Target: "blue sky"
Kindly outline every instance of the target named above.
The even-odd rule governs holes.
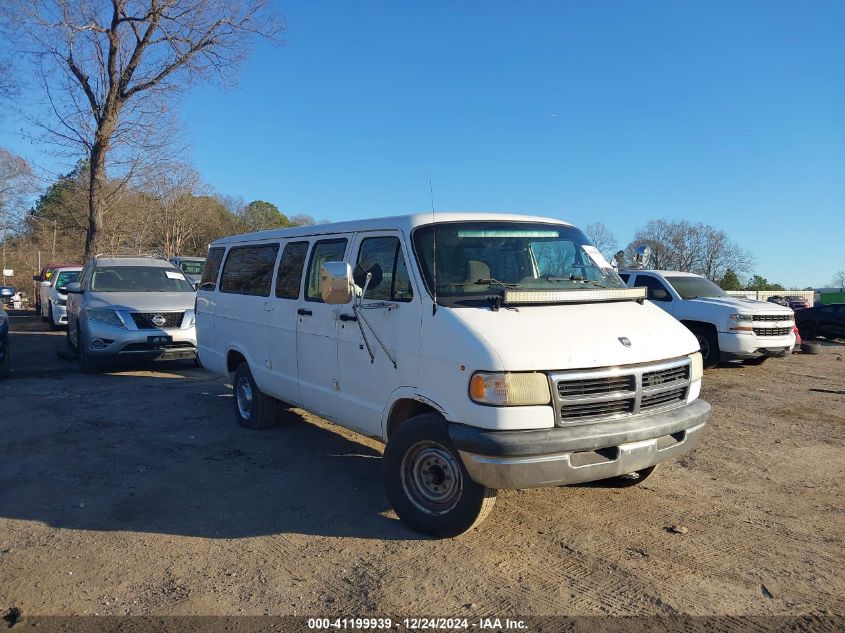
[[[271,201],[287,213],[342,220],[430,209],[427,166],[431,165],[436,208],[526,212],[562,218],[582,226],[593,221],[605,222],[624,246],[637,226],[660,216],[713,223],[757,256],[756,272],[787,285],[825,285],[845,263],[845,20],[844,2],[604,2],[340,2],[293,0],[279,3],[288,25],[283,47],[260,45],[245,65],[236,89],[198,88],[189,93],[180,107],[197,169],[221,193]],[[35,159],[34,149],[4,133],[0,141]]]

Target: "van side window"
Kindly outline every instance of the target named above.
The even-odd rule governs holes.
[[[638,275],[635,282],[635,287],[643,287],[647,289],[647,299],[654,301],[672,301],[672,296],[658,279],[647,275]]]
[[[215,247],[209,249],[199,286],[199,289],[213,291],[216,287],[218,275],[225,251],[225,247]]]
[[[276,257],[279,249],[279,244],[260,245],[230,248],[223,270],[220,282],[220,291],[226,293],[260,296],[269,296]]]
[[[323,264],[330,261],[343,261],[347,243],[347,239],[324,240],[316,242],[311,254],[307,276],[306,295],[305,300],[313,302],[323,302],[321,294],[321,290],[320,269]]]
[[[299,299],[301,279],[308,247],[307,241],[288,243],[284,248],[278,269],[275,294],[277,298],[294,299]]]
[[[356,284],[363,288],[367,272],[372,272],[372,277],[365,298],[399,302],[410,302],[414,296],[403,252],[398,238],[389,236],[379,237],[367,238],[362,241],[356,266],[353,272]]]

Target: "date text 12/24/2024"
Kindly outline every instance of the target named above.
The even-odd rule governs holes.
[[[528,627],[523,620],[511,618],[486,617],[474,619],[464,618],[429,618],[425,617],[415,618],[405,618],[395,621],[390,618],[340,617],[336,618],[309,618],[307,622],[308,628],[314,630],[336,630],[340,629],[357,630],[371,630],[388,629],[402,627],[409,630],[467,630],[471,629],[486,630],[524,630]]]

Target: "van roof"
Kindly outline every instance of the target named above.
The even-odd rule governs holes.
[[[442,222],[486,220],[553,223],[568,227],[572,225],[563,221],[547,217],[491,212],[424,212],[401,215],[288,228],[267,230],[230,236],[216,240],[212,245],[222,245],[247,241],[300,237],[371,230],[398,230],[408,235],[416,227]]]

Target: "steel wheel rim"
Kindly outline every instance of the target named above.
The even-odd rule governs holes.
[[[444,445],[431,441],[423,441],[412,446],[404,455],[401,466],[402,486],[407,497],[419,510],[432,515],[441,515],[453,510],[461,497],[463,481],[460,465],[454,455]]]
[[[239,413],[242,418],[246,420],[250,419],[253,403],[253,394],[250,382],[247,378],[241,377],[236,384],[235,393],[236,401]]]

